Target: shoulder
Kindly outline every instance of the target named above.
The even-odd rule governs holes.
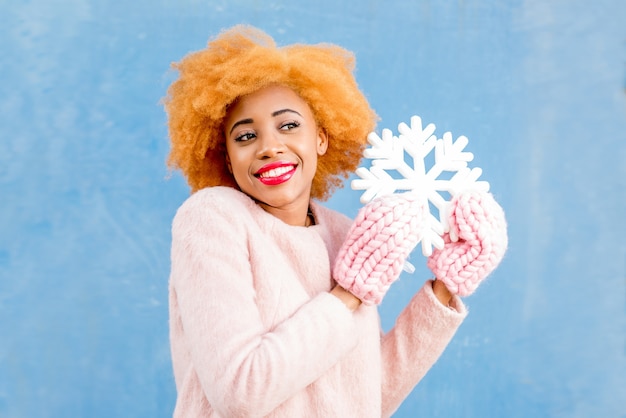
[[[311,204],[316,220],[319,224],[329,228],[334,229],[338,228],[347,230],[351,224],[352,220],[344,214],[332,209],[326,207],[312,200]]]
[[[254,208],[255,204],[247,195],[231,187],[216,186],[199,190],[192,195],[179,207],[174,218],[174,226],[183,223],[190,223],[215,221],[220,222],[237,220],[241,223],[247,217],[249,217],[251,212]]]
[[[228,205],[236,204],[241,205],[253,204],[252,200],[245,194],[231,187],[219,186],[209,187],[199,190],[190,196],[181,206],[179,210],[185,210],[192,207],[211,207],[219,208]]]
[[[312,201],[311,206],[317,222],[316,229],[325,242],[331,254],[334,254],[339,248],[345,239],[350,228],[353,222],[349,217],[335,210],[325,207],[318,203]]]

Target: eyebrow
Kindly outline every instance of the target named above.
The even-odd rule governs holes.
[[[253,119],[249,118],[247,119],[243,119],[238,121],[234,123],[229,133],[230,134],[232,134],[233,130],[238,126],[244,124],[248,124],[253,123]]]
[[[289,112],[294,113],[302,117],[302,115],[298,112],[292,109],[287,108],[285,109],[278,110],[272,113],[272,117],[275,117],[284,113],[285,113]]]
[[[281,109],[273,112],[270,116],[275,117],[285,113],[294,113],[302,117],[302,115],[298,112],[292,109],[286,108],[285,109]],[[254,122],[252,118],[247,118],[238,121],[234,123],[230,130],[229,134],[232,134],[233,130],[238,126],[244,124],[249,124]]]

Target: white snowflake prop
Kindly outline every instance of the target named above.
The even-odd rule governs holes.
[[[399,136],[395,136],[389,129],[382,129],[382,138],[373,132],[368,135],[369,146],[364,152],[364,158],[372,160],[370,168],[360,167],[355,172],[360,179],[352,180],[351,187],[355,190],[365,190],[361,197],[361,203],[365,204],[378,196],[391,194],[397,191],[412,191],[424,199],[425,212],[421,243],[423,256],[432,255],[433,246],[439,249],[443,248],[444,243],[442,235],[450,230],[447,220],[447,211],[450,199],[458,193],[469,189],[487,192],[489,188],[489,182],[477,180],[483,172],[479,167],[468,168],[468,162],[473,160],[473,154],[464,150],[469,141],[464,135],[453,141],[451,132],[445,132],[441,139],[434,135],[435,125],[430,123],[423,129],[421,117],[413,116],[410,121],[411,126],[401,122],[398,127]],[[412,267],[409,263],[405,268],[411,272]]]

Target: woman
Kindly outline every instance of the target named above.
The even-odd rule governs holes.
[[[170,323],[173,366],[178,395],[174,416],[375,417],[391,415],[441,354],[467,313],[461,301],[439,280],[427,281],[403,311],[392,331],[382,335],[376,305],[335,267],[349,259],[345,251],[347,239],[356,235],[353,221],[322,206],[312,199],[324,200],[358,164],[368,134],[374,127],[376,117],[354,80],[352,54],[333,45],[276,47],[272,39],[254,28],[238,26],[219,35],[203,50],[190,54],[175,66],[181,74],[169,89],[166,103],[172,148],[168,164],[183,171],[194,194],[178,210],[173,223],[172,264],[170,283]],[[396,268],[415,243],[404,244],[394,260]],[[395,269],[378,294],[379,300],[398,273]]]

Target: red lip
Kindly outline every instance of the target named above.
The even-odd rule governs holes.
[[[293,163],[284,161],[277,161],[265,165],[255,172],[254,175],[261,183],[272,186],[281,184],[287,181],[292,177],[296,170],[297,165]],[[277,173],[268,173],[275,169]]]

